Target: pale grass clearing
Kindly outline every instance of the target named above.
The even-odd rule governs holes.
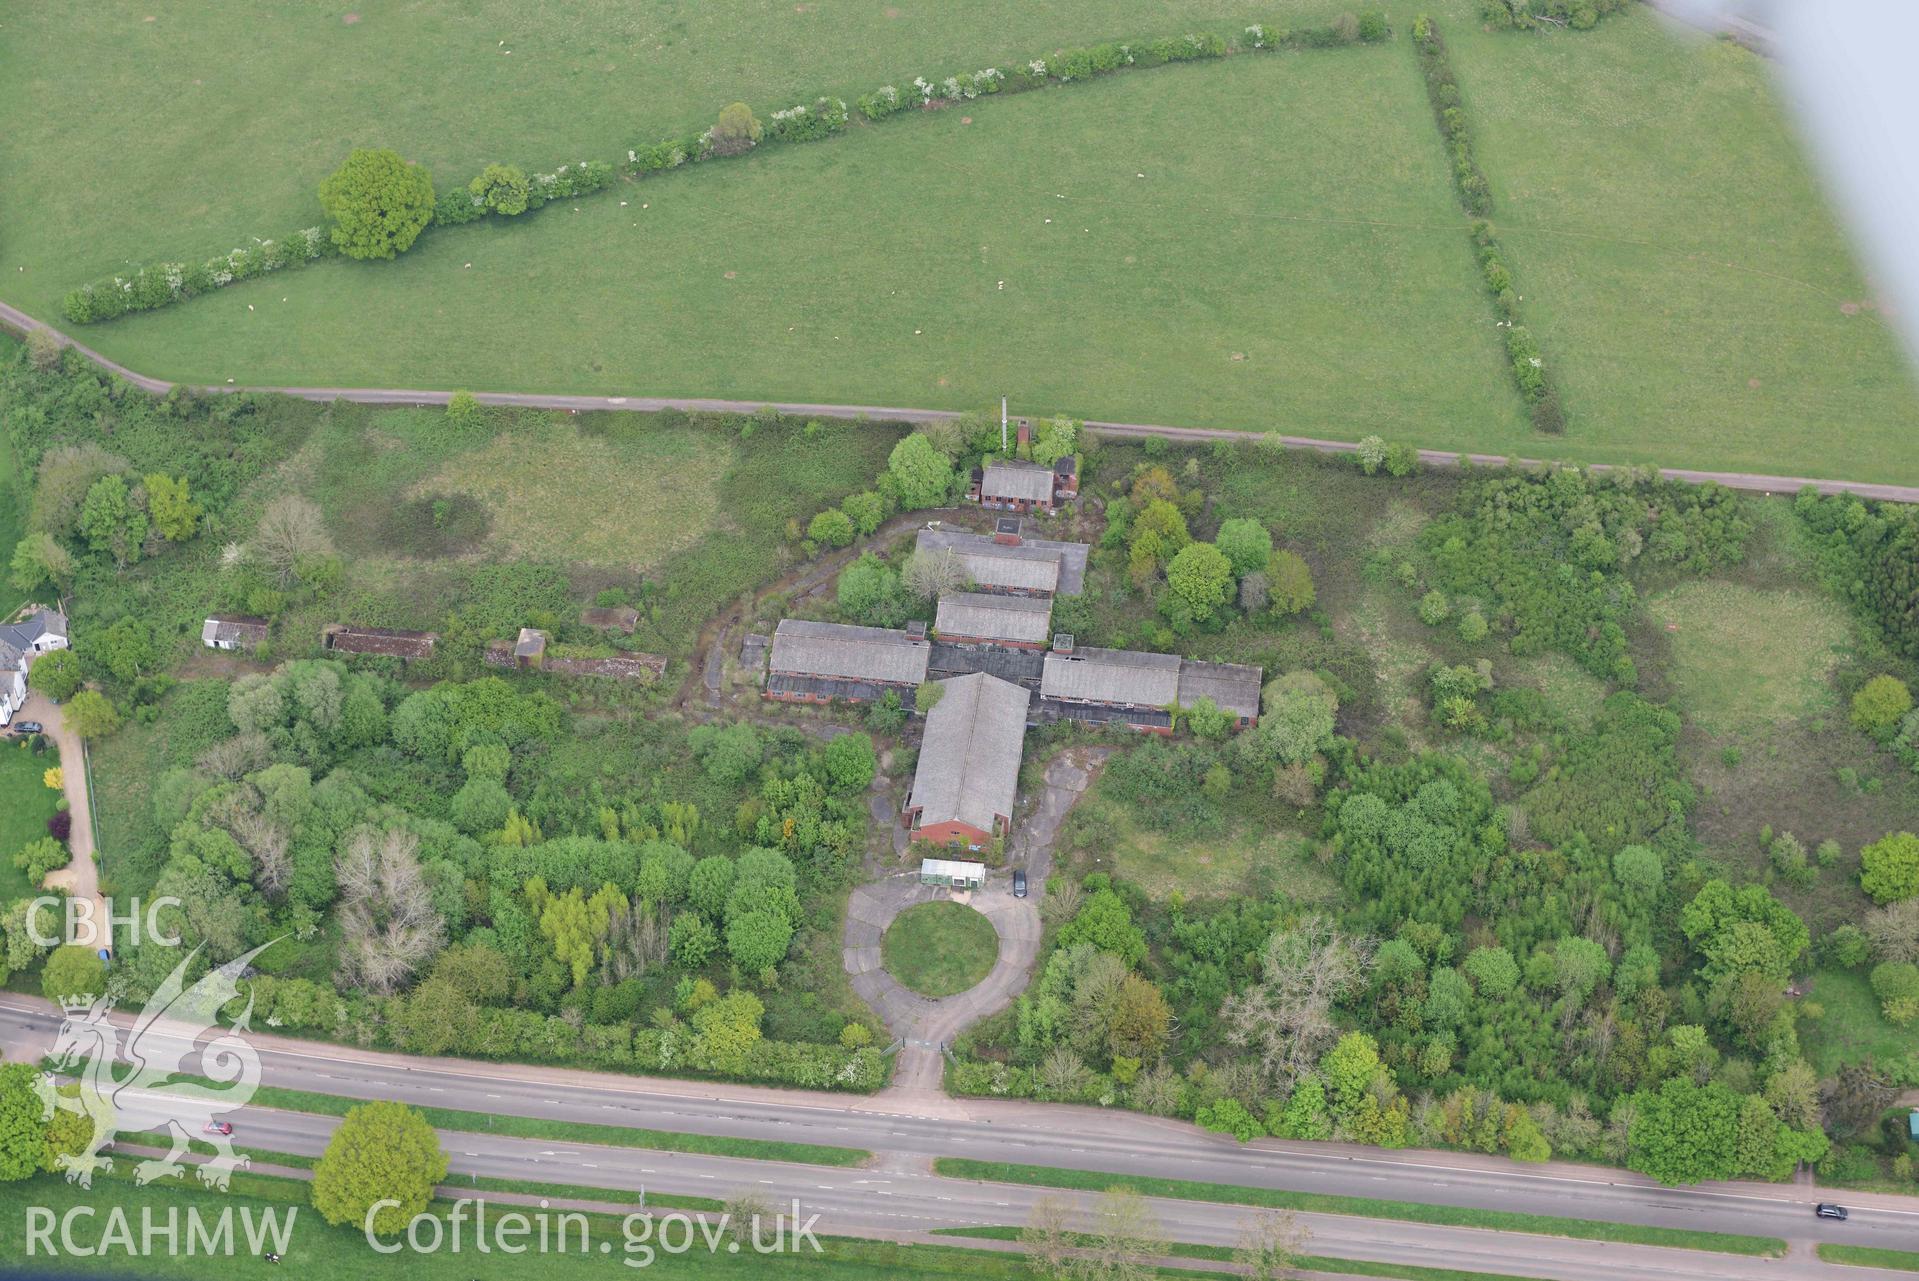
[[[503,434],[482,448],[457,456],[412,489],[412,496],[461,491],[478,497],[493,513],[492,540],[498,551],[524,558],[645,572],[698,539],[719,515],[719,483],[731,460],[731,448],[711,435],[685,431],[624,434],[618,437],[584,435],[568,424]]]
[[[1683,584],[1646,600],[1647,613],[1667,632],[1673,658],[1671,677],[1681,708],[1702,728],[1717,734],[1791,721],[1829,710],[1833,705],[1830,677],[1849,641],[1849,628],[1838,604],[1810,592],[1791,589],[1766,590],[1728,582],[1704,581]]]

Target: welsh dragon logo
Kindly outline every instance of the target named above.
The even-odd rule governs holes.
[[[89,1117],[93,1132],[83,1152],[58,1157],[68,1181],[89,1188],[95,1169],[112,1169],[112,1158],[101,1154],[121,1131],[131,1135],[159,1130],[172,1144],[165,1157],[138,1162],[134,1171],[137,1184],[180,1173],[192,1138],[212,1144],[217,1155],[196,1167],[204,1185],[225,1191],[233,1170],[250,1164],[212,1122],[215,1115],[245,1106],[258,1088],[262,1071],[256,1050],[244,1039],[252,1012],[252,994],[230,1030],[217,1027],[218,1010],[239,995],[239,977],[268,943],[215,968],[188,987],[183,980],[199,948],[188,954],[164,981],[134,1021],[121,1047],[120,1028],[110,1021],[111,997],[63,999],[65,1017],[50,1056],[55,1071],[78,1075],[78,1094],[56,1090],[52,1074],[41,1077],[40,1092],[46,1120],[59,1108]],[[221,1086],[213,1089],[197,1080],[180,1080],[190,1057],[197,1057],[197,1075]],[[201,1045],[200,1036],[212,1029],[219,1033]]]

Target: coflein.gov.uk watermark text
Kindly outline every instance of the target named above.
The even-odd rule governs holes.
[[[395,1237],[381,1237],[371,1229],[375,1216],[401,1203],[385,1199],[370,1206],[363,1232],[366,1245],[378,1254],[616,1255],[627,1268],[647,1268],[663,1256],[679,1256],[702,1250],[710,1254],[786,1254],[823,1251],[815,1232],[819,1214],[804,1214],[797,1198],[787,1210],[736,1217],[734,1213],[635,1212],[618,1219],[552,1209],[546,1200],[536,1206],[494,1206],[481,1199],[461,1198],[440,1211],[418,1215]],[[292,1246],[300,1208],[223,1207],[216,1215],[197,1207],[142,1207],[134,1214],[121,1206],[75,1205],[60,1213],[46,1206],[26,1209],[23,1256],[27,1258],[122,1258],[284,1256]]]

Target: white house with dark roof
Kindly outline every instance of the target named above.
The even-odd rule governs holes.
[[[905,813],[914,838],[977,850],[1010,831],[1030,702],[1028,690],[981,672],[939,682],[944,692],[928,714],[911,793]]]
[[[14,716],[25,703],[28,692],[27,673],[32,662],[44,653],[69,647],[68,624],[65,616],[55,609],[42,606],[15,622],[0,625],[0,726],[10,724]]]
[[[792,702],[873,701],[892,688],[906,701],[925,679],[932,645],[924,636],[898,630],[786,619],[778,624],[771,648],[765,698]]]

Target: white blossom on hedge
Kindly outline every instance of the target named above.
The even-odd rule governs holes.
[[[1047,73],[1047,66],[1043,59],[1032,59],[1027,65],[1032,74],[1036,76],[1045,76]]]

